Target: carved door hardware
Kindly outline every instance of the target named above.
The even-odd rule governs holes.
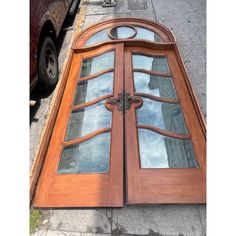
[[[107,99],[105,105],[108,110],[111,110],[110,105],[115,106],[113,105],[117,105],[117,108],[119,111],[123,111],[123,93],[119,93],[117,98],[113,97]]]
[[[124,111],[125,112],[131,108],[131,104],[134,103],[136,108],[137,108],[141,107],[143,102],[141,97],[139,96],[130,96],[130,93],[122,92],[124,93],[119,93],[117,98],[114,97],[108,98],[105,104],[105,105],[108,110],[112,110],[111,109],[110,105],[111,106],[117,105],[117,109],[120,111]]]
[[[124,111],[125,109],[125,111],[130,109],[131,108],[131,104],[133,103],[135,104],[135,108],[138,108],[142,106],[143,102],[142,98],[139,96],[130,96],[130,93],[125,93],[124,96],[125,104],[124,102],[125,106]]]

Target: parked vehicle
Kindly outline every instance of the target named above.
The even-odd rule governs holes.
[[[69,10],[72,5],[73,0],[30,0],[30,92],[32,90],[38,81],[44,88],[50,89],[55,87],[58,81],[58,77],[59,73],[58,68],[58,53],[56,47],[56,42],[60,31],[66,16]]]

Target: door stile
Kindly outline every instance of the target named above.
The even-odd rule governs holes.
[[[123,141],[124,132],[123,128],[124,122],[124,117],[122,112],[118,110],[117,106],[113,107],[112,126],[112,133],[111,142],[113,145],[111,149],[111,155],[115,156],[111,159],[110,166],[110,170],[112,174],[110,178],[110,202],[116,203],[112,206],[123,207],[123,173],[124,172],[123,167],[123,154],[124,144],[123,146],[124,140]],[[124,65],[123,61],[124,55],[124,44],[117,44],[116,47],[115,68],[114,93],[113,97],[117,98],[119,93],[122,93],[124,84],[124,75],[123,77]]]
[[[135,109],[133,104],[131,104],[131,109],[125,112],[125,148],[126,154],[125,152],[126,166],[126,198],[127,204],[138,201],[140,192],[141,192],[140,185],[139,174],[138,176],[139,165],[137,159],[139,155],[138,155],[136,147],[138,146],[136,126],[136,122]],[[125,92],[131,94],[129,95],[134,96],[133,76],[132,73],[132,63],[131,54],[129,48],[125,48],[125,55],[124,59],[125,69],[124,73],[125,83]]]

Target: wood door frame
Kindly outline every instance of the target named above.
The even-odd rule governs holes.
[[[30,202],[31,204],[34,197],[35,191],[45,158],[45,157],[57,116],[67,81],[68,76],[74,56],[78,53],[89,51],[100,47],[106,45],[120,43],[124,43],[124,46],[140,46],[152,49],[172,49],[175,53],[180,68],[183,75],[184,80],[189,93],[197,115],[198,117],[198,121],[201,125],[201,127],[206,139],[206,125],[205,120],[201,112],[199,104],[191,83],[188,76],[185,66],[181,57],[179,49],[176,43],[175,37],[170,30],[166,27],[160,24],[155,22],[137,18],[121,18],[119,19],[114,19],[101,22],[97,24],[92,25],[81,32],[78,35],[74,41],[67,64],[60,83],[59,84],[58,91],[54,101],[48,121],[45,126],[45,131],[42,136],[38,150],[35,155],[33,164],[31,168],[30,179]],[[108,41],[88,46],[85,45],[86,40],[92,35],[102,29],[107,27],[113,27],[119,24],[128,24],[134,25],[143,27],[151,30],[162,36],[163,42],[152,42],[145,40],[141,40],[129,39]]]

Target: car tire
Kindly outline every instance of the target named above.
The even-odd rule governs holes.
[[[39,54],[38,65],[38,79],[41,86],[42,86],[46,89],[53,89],[56,85],[58,81],[59,72],[58,69],[58,58],[57,51],[55,45],[53,41],[50,37],[45,37],[42,44]]]

